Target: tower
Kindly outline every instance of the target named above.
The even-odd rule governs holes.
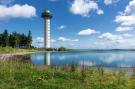
[[[51,47],[50,40],[50,20],[52,17],[52,15],[50,11],[49,10],[45,10],[42,14],[42,18],[44,19],[44,47],[46,48],[50,48]]]

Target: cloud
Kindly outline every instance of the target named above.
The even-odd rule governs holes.
[[[98,15],[104,14],[103,10],[99,9],[97,12]]]
[[[115,22],[119,23],[123,26],[130,26],[135,25],[135,15],[120,15],[116,16]]]
[[[130,1],[128,6],[126,6],[125,13],[132,14],[134,14],[135,16],[135,0],[132,0]]]
[[[121,27],[121,26],[117,28],[116,31],[119,32],[123,32],[132,31],[133,29],[133,27]]]
[[[8,5],[12,3],[13,2],[15,1],[13,0],[0,0],[0,4],[4,5]]]
[[[98,37],[101,39],[103,39],[109,41],[118,42],[123,39],[123,37],[119,35],[114,35],[108,32],[106,33],[104,33]]]
[[[56,40],[52,39],[51,40],[52,43],[56,42]]]
[[[78,39],[73,39],[62,37],[60,37],[56,40],[58,41],[65,42],[65,41],[76,42],[80,40]]]
[[[63,37],[60,37],[56,40],[64,42],[65,41],[69,41],[71,39]]]
[[[121,0],[104,0],[104,4],[107,5],[108,5],[119,2]]]
[[[120,26],[116,28],[116,31],[119,32],[125,32],[134,30],[135,26],[135,0],[131,0],[127,6],[126,7],[124,11],[120,12],[119,13],[115,18],[115,22],[120,24]]]
[[[64,25],[60,25],[62,26],[57,27],[57,29],[61,30],[67,27]]]
[[[34,16],[36,16],[36,11],[35,7],[31,6],[27,4],[23,5],[16,4],[12,6],[8,6],[10,7],[4,5],[0,5],[0,20],[3,20],[13,18],[30,18]]]
[[[125,26],[131,26],[135,25],[135,0],[131,0],[133,1],[130,1],[128,5],[126,7],[124,11],[119,13],[116,17],[115,20],[115,22],[120,23],[120,25]]]
[[[40,48],[44,47],[44,37],[37,37],[33,39],[32,44],[34,47]],[[51,39],[51,43],[55,43],[56,41],[57,40]]]
[[[128,33],[126,33],[121,35],[124,37],[133,37],[133,35]]]
[[[99,33],[101,33],[92,29],[88,28],[88,29],[80,31],[79,33],[78,31],[78,35],[84,36],[85,35],[90,35]]]
[[[80,40],[78,39],[74,39],[70,41],[76,42]]]
[[[65,46],[69,45],[73,47],[76,47],[75,43],[74,45],[72,45],[70,44],[73,44],[74,41],[74,43],[79,41],[79,39],[72,39],[64,37],[60,37],[56,39],[51,39],[51,43],[52,47],[58,47],[62,45],[60,44],[59,43],[59,42],[63,44],[65,45],[63,46]],[[39,48],[43,48],[44,46],[44,37],[37,37],[33,39],[32,44],[33,46]]]
[[[96,2],[89,0],[74,0],[70,8],[70,10],[73,14],[77,15],[81,15],[84,16],[89,17],[89,13],[92,11],[96,11],[97,14],[100,15],[104,13],[102,9],[99,9],[98,4]]]
[[[44,38],[42,37],[37,37],[33,39],[32,44],[34,47],[40,48],[44,47]]]
[[[107,5],[112,4],[112,0],[104,0],[104,3]]]
[[[100,39],[97,41],[95,41],[95,43],[93,45],[98,48],[99,46],[99,48],[112,49],[135,49],[135,36],[131,34],[125,33],[127,34],[116,34],[118,35],[114,34],[108,32],[106,33],[101,34],[98,38]]]

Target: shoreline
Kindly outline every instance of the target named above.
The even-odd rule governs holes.
[[[37,53],[44,52],[58,52],[62,53],[67,52],[79,52],[77,51],[30,51],[28,52],[24,52],[12,53],[6,53],[0,54],[0,59],[7,59],[13,56],[19,56],[19,55],[23,56],[27,54]]]

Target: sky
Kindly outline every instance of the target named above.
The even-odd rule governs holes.
[[[135,0],[0,0],[0,33],[1,33],[5,30],[3,29],[8,29],[9,33],[11,33],[15,31],[20,33],[24,33],[27,34],[29,30],[32,32],[33,41],[32,44],[33,45],[37,47],[43,47],[44,41],[44,22],[42,18],[41,17],[41,13],[46,9],[50,10],[53,16],[51,20],[51,47],[59,47],[63,46],[68,48],[79,49],[135,49]]]

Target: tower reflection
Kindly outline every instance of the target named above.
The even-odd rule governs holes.
[[[50,52],[45,52],[44,59],[44,64],[49,66],[50,65],[51,65],[50,61],[51,57]]]

